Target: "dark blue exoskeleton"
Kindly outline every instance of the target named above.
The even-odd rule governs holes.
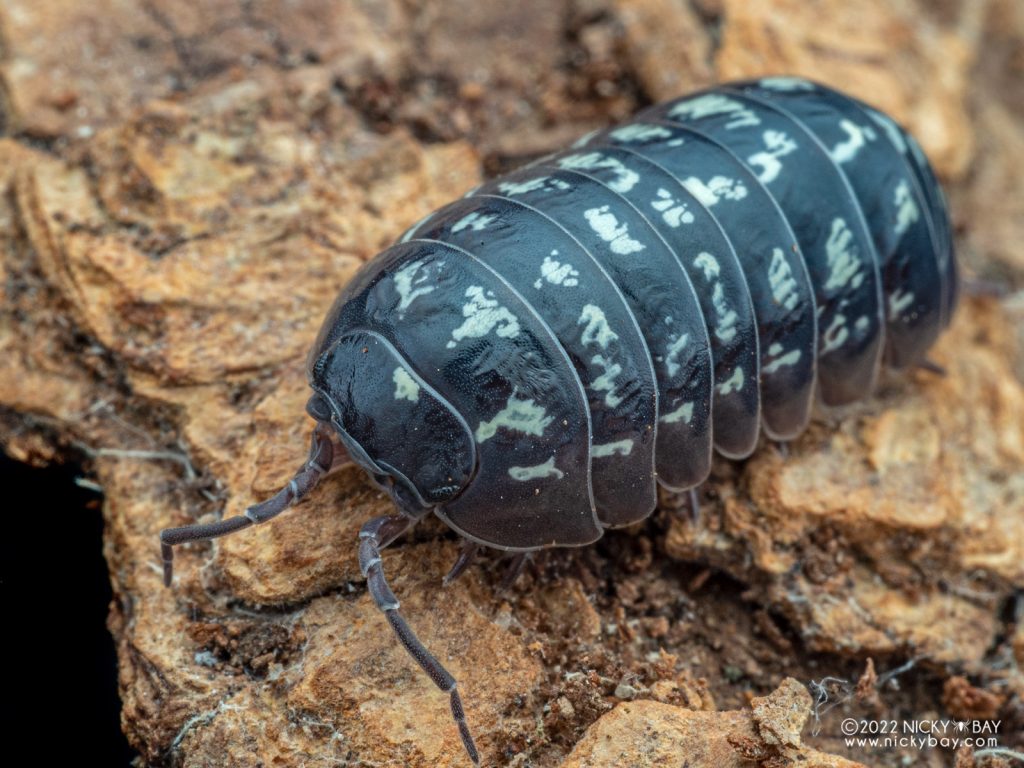
[[[491,181],[419,222],[395,245],[364,266],[335,302],[309,355],[310,415],[317,421],[309,458],[285,489],[240,517],[166,530],[161,536],[166,582],[170,583],[173,545],[220,536],[269,519],[309,493],[323,476],[349,460],[361,466],[393,499],[400,513],[369,521],[360,532],[359,560],[371,593],[407,650],[450,698],[452,711],[469,756],[479,762],[454,679],[420,643],[398,612],[398,602],[384,579],[380,550],[432,511],[467,542],[445,582],[462,572],[480,544],[517,553],[513,578],[526,553],[546,547],[586,545],[610,529],[645,519],[657,505],[657,484],[681,492],[707,479],[713,450],[740,459],[754,451],[761,428],[773,440],[792,440],[806,428],[815,395],[827,406],[848,403],[872,392],[882,362],[899,369],[921,363],[955,309],[958,284],[949,217],[936,179],[918,144],[888,117],[859,102],[806,79],[775,77],[728,84],[648,109],[629,123],[584,138],[570,149]]]

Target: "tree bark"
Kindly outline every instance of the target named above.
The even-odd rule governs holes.
[[[355,558],[359,526],[392,507],[354,468],[327,478],[307,502],[272,522],[215,542],[178,548],[174,589],[160,585],[159,529],[234,515],[275,492],[304,460],[309,430],[303,360],[330,302],[358,267],[415,221],[493,173],[538,156],[655,101],[724,79],[768,73],[805,74],[888,110],[920,139],[950,192],[961,260],[970,279],[1000,284],[998,295],[968,294],[933,354],[947,375],[918,371],[889,376],[875,397],[839,413],[822,414],[785,457],[769,443],[742,465],[718,459],[697,522],[665,512],[588,550],[547,555],[503,598],[497,556],[441,589],[458,544],[439,524],[426,524],[383,554],[389,579],[419,637],[455,673],[486,764],[621,766],[668,754],[681,766],[733,761],[900,764],[897,751],[847,748],[837,725],[843,717],[969,716],[966,701],[988,700],[1005,748],[1024,749],[1024,630],[1009,605],[1024,587],[1024,243],[1024,95],[1019,91],[1024,13],[1014,0],[978,4],[777,0],[530,0],[514,3],[318,0],[188,3],[171,0],[7,0],[0,9],[3,136],[0,140],[0,438],[7,453],[25,462],[82,461],[102,487],[125,733],[148,765],[467,765],[443,696],[406,656],[367,593]],[[881,675],[865,677],[871,697],[852,688],[866,657],[880,658]],[[960,674],[979,695],[930,696]],[[827,714],[788,676],[838,705]],[[895,694],[883,670],[920,682]],[[824,718],[818,735],[799,734],[811,712]],[[775,724],[780,701],[796,715]],[[848,679],[849,687],[822,684],[827,675]]]

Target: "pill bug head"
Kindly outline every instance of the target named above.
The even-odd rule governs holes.
[[[473,478],[476,460],[472,434],[463,419],[445,399],[422,380],[401,353],[381,335],[367,330],[356,330],[342,334],[321,352],[310,357],[309,378],[314,393],[307,405],[307,412],[319,422],[330,424],[354,462],[364,469],[405,514],[418,518],[437,505],[454,499]]]

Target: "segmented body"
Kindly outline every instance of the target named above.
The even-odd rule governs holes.
[[[474,436],[473,466],[459,466],[461,491],[452,499],[439,492],[434,511],[468,539],[514,551],[592,542],[606,529],[639,521],[655,508],[657,482],[674,489],[691,488],[708,477],[713,447],[727,457],[748,457],[762,427],[772,439],[793,439],[805,428],[816,392],[826,405],[845,404],[871,393],[882,362],[901,368],[920,360],[948,321],[955,303],[956,277],[946,208],[931,170],[913,139],[883,114],[823,86],[791,77],[728,84],[648,109],[631,122],[584,138],[571,148],[482,186],[424,219],[362,271],[337,302],[310,357],[316,389],[315,361],[338,337],[359,329],[394,347],[405,362],[382,379],[396,405],[396,420],[425,386],[439,392]],[[436,460],[411,441],[403,451],[390,446],[391,468],[414,474],[420,462]]]
[[[726,85],[651,108],[629,123],[586,137],[569,149],[490,182],[425,218],[358,273],[333,305],[309,356],[310,414],[317,421],[308,460],[275,496],[221,521],[162,531],[165,583],[171,584],[173,546],[225,535],[271,519],[312,492],[322,477],[351,457],[395,500],[399,513],[369,520],[360,531],[359,560],[371,594],[406,649],[449,697],[452,714],[470,758],[480,760],[454,678],[414,635],[384,577],[381,550],[425,515],[435,512],[469,542],[447,578],[462,571],[478,544],[516,551],[588,544],[610,529],[644,519],[656,506],[658,483],[675,490],[694,488],[709,475],[713,450],[734,459],[751,455],[762,427],[770,438],[789,441],[806,428],[815,396],[830,406],[869,395],[883,363],[901,368],[919,362],[951,317],[956,302],[957,280],[948,213],[933,174],[918,145],[888,117],[823,86],[790,77]]]

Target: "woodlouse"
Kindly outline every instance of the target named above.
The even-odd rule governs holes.
[[[360,271],[333,305],[309,356],[310,414],[317,422],[308,461],[280,493],[233,519],[166,530],[161,535],[166,582],[170,584],[172,545],[220,536],[271,518],[310,492],[324,475],[349,459],[365,469],[394,500],[401,513],[371,520],[360,530],[359,559],[371,593],[406,649],[449,697],[468,754],[479,762],[454,679],[420,643],[401,616],[383,574],[380,551],[431,510],[468,542],[446,581],[461,572],[479,544],[522,553],[546,547],[586,545],[610,529],[642,520],[656,507],[656,483],[681,491],[703,482],[710,469],[712,447],[727,457],[744,458],[754,450],[761,426],[773,440],[792,440],[806,427],[815,393],[827,406],[847,403],[870,394],[883,361],[896,368],[917,364],[949,321],[957,299],[957,277],[948,216],[938,183],[917,143],[888,117],[829,88],[798,78],[774,77],[725,85],[650,108],[629,123],[582,138],[574,146],[486,184],[427,217]]]

